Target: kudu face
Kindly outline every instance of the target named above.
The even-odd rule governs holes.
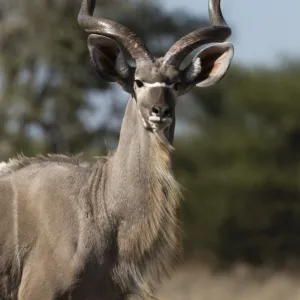
[[[178,94],[178,85],[180,80],[178,71],[170,66],[161,64],[159,60],[149,68],[143,67],[137,67],[135,71],[133,85],[133,96],[137,103],[138,110],[141,117],[143,126],[148,130],[158,131],[162,130],[171,125],[175,118],[175,107]]]
[[[175,108],[177,97],[184,94],[195,86],[204,87],[210,86],[221,80],[229,68],[234,51],[232,44],[224,42],[231,35],[231,30],[227,25],[223,17],[220,6],[220,0],[209,0],[209,13],[212,26],[196,30],[176,42],[169,50],[163,58],[153,58],[143,42],[133,33],[123,26],[110,20],[92,17],[95,6],[95,0],[83,0],[82,6],[78,19],[79,23],[87,32],[92,33],[87,40],[93,65],[101,77],[107,81],[116,82],[136,100],[138,109],[137,113],[141,118],[145,130],[160,131],[171,125],[175,118]],[[209,43],[214,43],[198,53],[185,69],[180,69],[181,63],[192,51],[201,46]],[[127,51],[136,62],[136,67],[131,67],[126,61],[123,49]]]

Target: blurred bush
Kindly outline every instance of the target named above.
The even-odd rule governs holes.
[[[265,262],[279,264],[285,263],[288,259],[300,257],[300,240],[298,236],[300,228],[300,192],[299,188],[300,154],[300,89],[298,83],[300,79],[300,64],[294,62],[278,69],[266,70],[248,70],[241,67],[232,68],[227,77],[222,83],[209,90],[194,90],[194,111],[195,117],[193,123],[196,133],[177,139],[176,169],[178,177],[185,189],[186,202],[184,203],[183,222],[187,236],[186,244],[188,249],[198,252],[212,252],[219,258],[226,261],[243,260],[257,264]],[[198,117],[195,111],[195,107],[198,108]]]
[[[82,0],[0,0],[0,123],[0,134],[1,138],[0,159],[5,159],[21,151],[25,154],[32,155],[38,152],[47,152],[74,153],[84,151],[92,155],[105,150],[104,135],[116,139],[118,135],[118,129],[110,123],[120,123],[122,110],[126,103],[127,96],[117,99],[118,95],[110,96],[110,101],[102,94],[106,90],[110,90],[110,86],[97,78],[91,67],[86,43],[87,35],[77,24],[77,17]],[[154,1],[133,1],[99,0],[95,15],[100,15],[121,22],[143,37],[154,55],[159,55],[168,48],[161,41],[167,40],[168,44],[197,27],[203,25],[203,21],[196,18],[191,18],[181,12],[170,14],[161,9]]]

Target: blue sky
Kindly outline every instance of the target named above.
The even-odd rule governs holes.
[[[285,56],[292,57],[300,57],[300,0],[222,0],[222,6],[224,14],[228,23],[232,26],[234,33],[231,39],[235,46],[235,61],[244,63],[250,66],[259,65],[275,66],[282,62]],[[167,10],[184,9],[191,14],[202,16],[208,16],[207,11],[207,6],[208,0],[162,0],[161,3]]]

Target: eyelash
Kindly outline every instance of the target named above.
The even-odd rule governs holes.
[[[142,81],[140,80],[135,80],[136,83],[139,88],[143,87],[144,85]]]

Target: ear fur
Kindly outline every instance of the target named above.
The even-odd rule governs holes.
[[[91,34],[88,38],[88,46],[92,63],[95,68],[97,72],[104,80],[112,82],[116,82],[122,85],[126,91],[129,83],[132,78],[133,71],[126,61],[123,51],[116,43],[113,39],[103,36],[95,34]]]
[[[233,44],[227,43],[219,43],[213,44],[199,52],[194,58],[190,64],[182,72],[182,79],[184,90],[181,94],[186,92],[194,86],[203,87],[207,87],[215,84],[221,80],[227,72],[229,68],[234,52]]]

